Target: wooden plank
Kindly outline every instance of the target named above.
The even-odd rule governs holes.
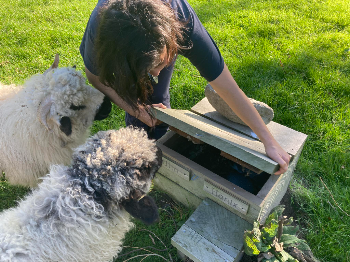
[[[234,261],[238,261],[233,257],[223,251],[216,246],[205,238],[200,235],[195,231],[189,227],[184,224],[179,230],[171,239],[171,244],[176,248],[182,253],[195,262],[221,262],[225,261],[229,262]]]
[[[265,154],[264,147],[262,143],[239,133],[238,132],[214,122],[187,110],[165,109],[155,108],[155,112],[157,119],[174,126],[184,132],[199,139],[204,142],[213,146],[233,156],[270,174],[272,174],[279,169],[279,165]]]
[[[307,135],[272,121],[267,125],[267,127],[276,140],[286,152],[293,156],[297,153],[305,141],[307,137]],[[200,115],[218,123],[226,127],[228,127],[252,138],[259,140],[255,133],[247,126],[232,122],[224,117],[213,108],[206,97],[201,100],[201,101],[191,108],[191,112],[192,111]]]
[[[181,164],[180,164],[175,161],[169,159],[165,156],[163,154],[162,161],[162,166],[159,168],[158,172],[162,174],[166,174],[167,176],[171,176],[175,175],[187,181],[191,180],[190,179],[190,170],[182,167]]]
[[[172,239],[172,244],[179,250],[194,261],[201,261],[205,262],[210,261],[239,261],[242,255],[241,251],[243,248],[243,236],[245,230],[249,230],[253,227],[252,224],[233,214],[210,199],[205,199],[202,202]]]
[[[189,135],[182,131],[172,126],[169,126],[169,129],[186,138],[190,141],[194,143],[195,144],[204,144],[204,142],[203,142],[197,138],[194,137]]]
[[[244,167],[258,174],[260,174],[264,171],[258,169],[255,167],[246,163],[245,162],[240,160],[237,158],[230,155],[225,152],[221,151],[220,155],[240,165],[243,167]]]
[[[215,201],[220,201],[229,206],[235,209],[245,215],[247,214],[249,206],[249,204],[243,200],[237,197],[236,197],[228,192],[221,189],[217,187],[211,183],[207,181],[204,181],[204,183],[203,190],[210,194],[212,196],[217,200]]]
[[[225,252],[233,257],[237,256],[239,251],[243,249],[243,240],[244,230],[252,230],[252,224],[237,216],[210,199],[206,198],[202,202],[185,223],[189,227],[218,247]]]
[[[248,126],[236,123],[229,120],[223,116],[218,112],[216,110],[210,103],[206,97],[203,98],[203,99],[196,104],[191,108],[191,111],[209,119],[237,131],[254,139],[259,140],[259,139],[255,133]]]

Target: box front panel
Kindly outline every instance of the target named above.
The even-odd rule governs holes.
[[[163,156],[162,159],[162,165],[158,172],[167,176],[177,176],[180,178],[186,180],[184,181],[189,181],[190,179],[190,169],[187,169],[183,167],[177,162],[168,158]]]
[[[177,200],[188,206],[188,201],[194,201],[194,203],[190,203],[190,206],[196,206],[198,201],[196,197],[201,199],[209,198],[248,221],[252,222],[257,219],[260,212],[260,207],[247,201],[240,194],[230,191],[225,187],[224,182],[221,184],[212,180],[210,176],[207,176],[210,171],[206,174],[203,170],[200,172],[196,169],[196,165],[194,162],[192,167],[188,160],[185,164],[177,159],[175,160],[166,153],[167,150],[163,150],[163,157],[166,163],[166,167],[160,169],[154,181],[155,185],[161,189],[169,193]],[[175,183],[165,186],[165,181],[160,175]],[[195,197],[192,197],[187,194],[193,194]],[[236,187],[234,188],[237,190],[240,188]],[[189,174],[189,178],[188,180],[187,174]],[[170,191],[167,187],[171,187]],[[227,180],[226,183],[230,183]],[[216,175],[211,173],[211,175]]]
[[[203,186],[204,191],[208,193],[217,201],[219,201],[226,205],[230,206],[231,207],[245,215],[247,214],[249,206],[249,204],[241,199],[238,198],[234,196],[228,192],[221,189],[217,187],[208,181],[204,181],[204,188]]]

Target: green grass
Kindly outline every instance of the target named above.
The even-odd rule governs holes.
[[[21,200],[29,191],[29,189],[25,187],[19,186],[13,186],[8,184],[5,180],[4,174],[2,174],[0,181],[0,210],[2,210],[10,208],[14,206],[16,206],[17,202]]]
[[[160,221],[150,226],[145,226],[142,222],[134,221],[136,225],[134,229],[129,232],[123,244],[124,248],[115,261],[116,262],[121,262],[130,259],[129,261],[140,261],[144,258],[147,261],[172,261],[179,261],[177,258],[177,250],[170,244],[170,239],[177,231],[181,226],[189,217],[193,210],[185,207],[175,202],[164,193],[157,191],[151,191],[150,195],[155,199],[158,206],[159,207]]]
[[[275,113],[274,121],[306,134],[308,138],[299,161],[291,187],[294,202],[300,215],[298,219],[303,226],[303,234],[317,257],[324,262],[350,261],[350,141],[350,18],[350,5],[348,1],[338,0],[243,0],[189,0],[201,20],[217,43],[234,78],[248,96],[266,103],[274,109]],[[79,52],[80,41],[90,13],[96,1],[81,0],[31,1],[1,1],[0,13],[0,81],[4,83],[23,83],[25,79],[33,74],[42,72],[51,65],[55,52],[60,54],[61,66],[75,65],[82,71],[84,67]],[[171,84],[172,108],[188,109],[204,97],[205,81],[187,59],[179,57]],[[0,187],[1,204],[0,209],[8,208],[24,195],[26,189],[9,186],[6,182],[1,182]],[[151,231],[160,236],[166,246],[170,247],[170,238],[174,228],[173,219],[178,223],[184,222],[174,213],[171,219],[164,218],[164,223],[160,229],[153,225]],[[92,132],[125,126],[123,120],[124,113],[114,106],[112,117],[103,121],[95,123]],[[127,236],[125,245],[136,247],[148,246],[151,240],[149,232],[140,231],[142,225],[138,223],[136,228]],[[155,252],[168,258],[168,254],[159,251]],[[145,261],[156,261],[154,257],[149,257]],[[141,261],[140,256],[131,261]],[[157,249],[164,249],[160,243]],[[180,213],[189,214],[181,209]]]

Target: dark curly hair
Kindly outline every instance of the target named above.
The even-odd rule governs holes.
[[[97,63],[99,70],[99,78],[102,83],[113,88],[121,98],[137,111],[139,105],[143,105],[150,104],[148,99],[153,90],[148,74],[150,70],[158,65],[160,55],[166,47],[168,57],[168,61],[172,61],[181,47],[181,43],[184,38],[184,23],[177,20],[174,12],[169,5],[159,0],[114,0],[101,9],[101,15],[96,45],[97,55]]]

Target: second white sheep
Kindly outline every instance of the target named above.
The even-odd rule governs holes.
[[[7,180],[12,184],[34,187],[39,182],[38,178],[46,174],[51,164],[70,164],[73,148],[84,143],[89,134],[89,129],[95,120],[100,120],[108,116],[111,109],[111,103],[101,92],[86,84],[86,80],[81,73],[73,68],[58,68],[58,55],[56,55],[55,60],[51,67],[42,74],[33,75],[23,86],[7,85],[0,85],[0,173],[4,172]]]

